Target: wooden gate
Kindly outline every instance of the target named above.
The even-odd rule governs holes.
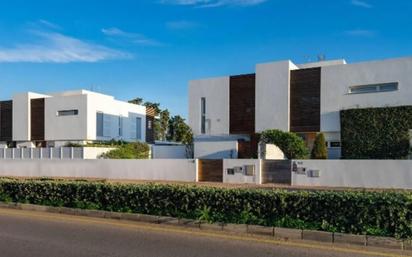
[[[223,160],[199,160],[198,162],[198,166],[199,182],[223,182]]]
[[[262,184],[267,183],[284,184],[291,185],[291,176],[292,168],[291,161],[289,160],[263,160],[262,163]]]

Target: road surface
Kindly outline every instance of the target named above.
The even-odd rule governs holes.
[[[0,209],[0,256],[11,257],[104,257],[108,256],[119,257],[161,257],[165,256],[178,257],[187,257],[191,256],[202,257],[210,256],[215,257],[264,257],[269,256],[306,257],[331,257],[352,256],[356,257],[373,256],[393,256],[389,254],[372,252],[367,253],[363,250],[352,250],[342,247],[336,250],[329,247],[320,247],[313,243],[313,247],[302,244],[291,245],[286,242],[271,243],[265,242],[260,242],[256,239],[240,239],[227,235],[215,236],[211,233],[203,233],[184,229],[131,222],[37,212],[4,209]]]

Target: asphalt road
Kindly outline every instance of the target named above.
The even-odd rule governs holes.
[[[4,209],[0,209],[0,256],[9,257],[93,257],[104,257],[108,256],[119,257],[161,257],[166,256],[187,257],[192,256],[201,257],[205,256],[222,257],[264,257],[268,256],[307,257],[377,256],[373,253],[336,251],[332,249],[318,249],[315,244],[313,248],[296,245],[277,244],[235,239],[229,236],[223,237],[203,234],[186,230],[182,231],[161,226],[119,221],[45,213]]]

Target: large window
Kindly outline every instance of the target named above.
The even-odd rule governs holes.
[[[136,139],[140,139],[138,140],[142,139],[142,132],[141,128],[142,120],[140,117],[137,117],[136,120]]]
[[[351,86],[349,89],[349,94],[356,94],[367,93],[386,92],[394,91],[398,90],[398,82],[391,82],[391,83],[371,84],[367,85],[363,85]]]
[[[71,110],[61,110],[57,112],[57,115],[60,116],[69,116],[78,115],[78,111],[77,109],[73,109]]]
[[[201,133],[204,134],[206,133],[206,99],[207,98],[203,97],[201,99]]]
[[[104,116],[102,112],[97,112],[96,115],[96,136],[99,137],[103,137],[103,133],[104,127],[103,129],[104,125],[103,127],[104,121]]]

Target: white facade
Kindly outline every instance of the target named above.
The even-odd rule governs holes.
[[[47,95],[39,94],[31,92],[26,92],[28,93],[23,93],[17,94],[13,96],[13,120],[12,118],[13,124],[13,141],[15,141],[22,144],[26,144],[30,145],[29,141],[31,137],[31,126],[30,119],[31,121],[30,103],[31,99],[35,99],[48,97]]]
[[[380,61],[363,62],[351,64],[337,65],[322,67],[321,74],[321,131],[328,132],[340,132],[340,124],[339,111],[344,109],[374,107],[412,105],[412,58],[400,58]],[[392,82],[399,82],[399,90],[388,92],[369,93],[357,94],[349,94],[349,86],[366,85],[384,83],[389,83]]]
[[[255,126],[256,132],[261,132],[268,129],[278,129],[288,131],[289,129],[290,80],[290,71],[297,68],[291,61],[281,61],[272,63],[258,64],[256,66],[256,89],[255,102],[256,106],[255,113]]]
[[[32,120],[31,113],[31,99],[35,99],[44,98],[44,138],[42,141],[46,142],[48,146],[61,146],[69,142],[80,143],[99,140],[100,141],[114,140],[137,141],[146,141],[146,107],[116,100],[111,96],[85,90],[77,90],[58,93],[47,94],[25,93],[18,94],[13,97],[12,120],[12,138],[18,147],[31,147],[35,146],[31,134],[31,124]]]
[[[229,89],[230,77],[222,77],[220,78],[214,78],[202,80],[190,81],[189,84],[189,125],[192,129],[194,135],[201,135],[201,98],[206,98],[206,129],[205,134],[214,135],[229,135]]]
[[[254,84],[255,96],[254,110],[254,130],[246,134],[251,139],[254,134],[268,129],[276,129],[300,133],[310,145],[316,133],[323,132],[329,147],[329,158],[340,158],[340,110],[371,107],[403,106],[403,105],[412,105],[412,57],[349,64],[344,59],[306,63],[305,64],[295,64],[288,60],[256,65]],[[231,77],[195,80],[189,83],[189,124],[195,136],[195,158],[203,158],[204,156],[221,156],[215,153],[227,151],[227,144],[223,144],[218,139],[213,142],[213,137],[225,135],[228,139],[235,136],[246,136],[230,134],[231,118],[230,110],[235,111],[235,108],[231,107],[231,97],[237,97],[238,92],[231,92],[232,86]],[[317,126],[311,123],[307,125],[294,125],[290,124],[298,119],[305,120],[300,116],[294,116],[291,114],[293,93],[304,107],[307,102],[319,102],[319,123]],[[309,94],[302,96],[301,92],[310,92],[307,86],[304,89],[299,88],[301,84],[312,85],[307,83],[320,83],[320,92],[316,96]],[[201,107],[201,97],[206,99],[206,130],[205,133],[201,131],[202,108]],[[381,91],[382,85],[388,85],[393,88]],[[236,117],[236,124],[240,126],[238,114]],[[357,87],[367,91],[356,91]],[[309,71],[313,73],[305,74],[301,72]],[[376,92],[368,89],[376,87]],[[245,96],[238,93],[242,100]],[[314,80],[306,83],[305,79]],[[245,122],[250,122],[250,115]],[[320,70],[320,78],[317,71]],[[246,79],[244,83],[250,83]],[[291,88],[296,91],[291,92]]]

